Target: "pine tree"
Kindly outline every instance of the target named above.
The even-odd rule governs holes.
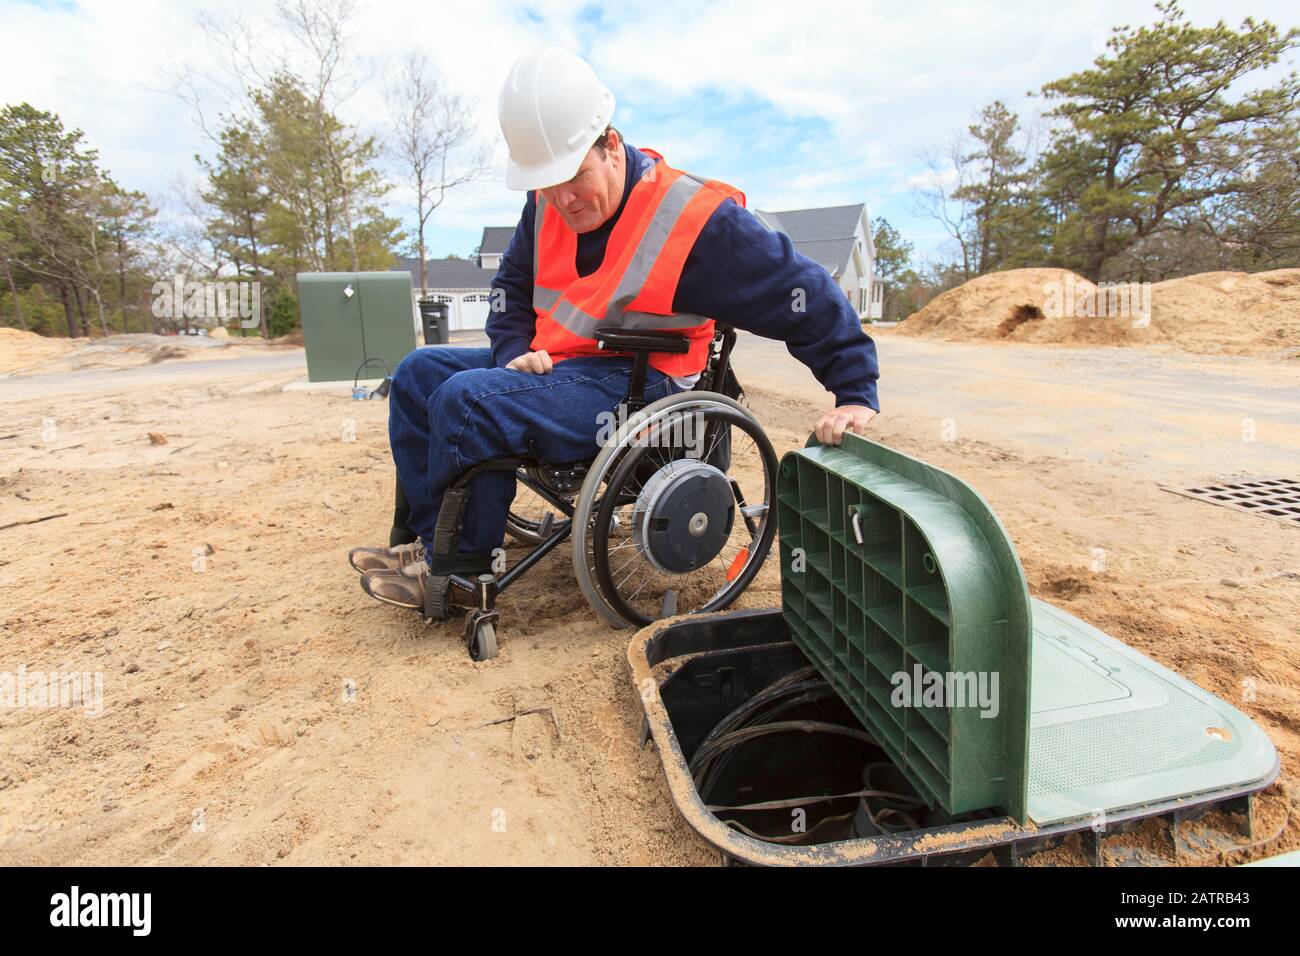
[[[1160,19],[1153,27],[1115,27],[1107,44],[1109,53],[1094,60],[1094,67],[1045,85],[1041,93],[1055,105],[1048,115],[1064,121],[1038,166],[1039,189],[1054,219],[1051,238],[1053,258],[1098,282],[1110,261],[1193,210],[1211,208],[1244,190],[1246,159],[1256,138],[1290,121],[1300,94],[1300,82],[1293,71],[1273,86],[1230,95],[1236,82],[1275,62],[1300,43],[1300,29],[1281,33],[1274,25],[1247,18],[1236,31],[1221,23],[1204,29],[1190,25],[1175,1],[1157,3]]]

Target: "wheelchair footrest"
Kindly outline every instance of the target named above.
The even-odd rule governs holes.
[[[446,620],[450,616],[451,604],[451,580],[449,575],[430,575],[426,583],[424,591],[424,606],[422,617],[426,623],[434,621]]]

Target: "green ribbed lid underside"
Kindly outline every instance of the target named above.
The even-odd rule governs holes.
[[[995,514],[975,491],[953,475],[858,436],[847,435],[838,449],[815,444],[784,457],[778,474],[778,496],[783,614],[797,643],[922,794],[951,815],[989,807],[1043,825],[1257,784],[1274,774],[1278,756],[1267,735],[1236,709],[1084,622],[1046,603],[1030,599],[1013,545]],[[998,673],[997,715],[982,718],[978,707],[899,707],[891,698],[898,673]]]

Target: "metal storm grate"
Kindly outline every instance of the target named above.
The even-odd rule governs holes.
[[[1201,485],[1183,488],[1165,487],[1166,491],[1200,500],[1300,525],[1300,481],[1293,479],[1267,478],[1235,483]]]

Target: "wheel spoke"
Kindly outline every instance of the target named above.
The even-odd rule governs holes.
[[[586,486],[602,490],[580,509],[588,519],[582,540],[575,542],[575,564],[582,574],[587,595],[605,615],[631,624],[659,617],[666,593],[674,594],[679,612],[686,613],[708,607],[725,607],[749,581],[771,543],[775,513],[771,505],[776,473],[776,455],[752,416],[705,392],[653,413],[650,420],[624,433],[622,444],[594,465]],[[727,450],[726,474],[735,497],[732,525],[708,562],[690,571],[675,574],[660,567],[634,527],[646,516],[632,518],[654,477],[679,462],[709,463],[723,447]],[[702,425],[702,431],[678,430],[683,422]]]
[[[634,592],[628,596],[628,600],[634,599],[647,584],[656,579],[662,574],[656,570],[656,573],[653,575]]]

